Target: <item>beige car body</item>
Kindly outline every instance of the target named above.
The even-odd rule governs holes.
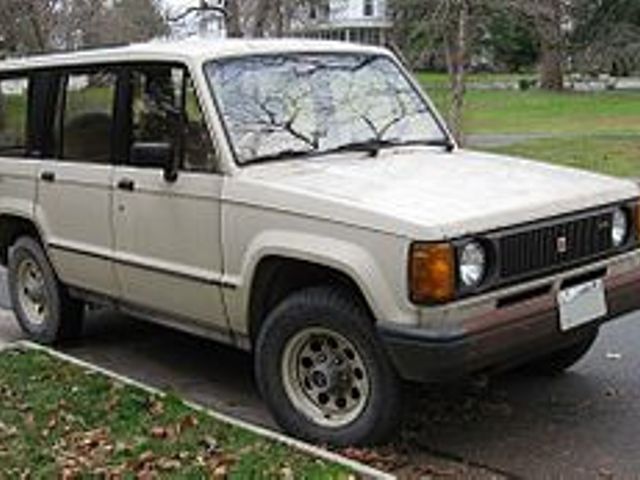
[[[377,323],[418,328],[436,333],[461,331],[469,320],[493,312],[499,299],[551,282],[557,290],[563,279],[596,267],[588,266],[435,307],[417,306],[409,300],[407,266],[410,247],[414,241],[443,241],[639,198],[640,190],[631,182],[520,160],[455,149],[451,154],[432,147],[389,149],[374,159],[363,160],[357,152],[314,161],[290,161],[243,168],[237,166],[203,70],[204,62],[223,57],[286,52],[363,52],[393,56],[383,49],[338,43],[285,41],[227,41],[203,43],[154,43],[120,48],[31,58],[0,63],[0,74],[42,68],[106,63],[156,61],[184,63],[192,75],[218,157],[218,173],[203,174],[180,173],[175,183],[165,182],[161,171],[30,159],[0,158],[0,218],[21,218],[35,224],[61,281],[96,299],[107,299],[159,322],[245,348],[251,348],[251,301],[256,274],[268,259],[288,259],[321,266],[345,277],[359,289]],[[637,250],[599,262],[609,268],[608,275],[620,275],[640,268],[640,254]],[[123,177],[136,179],[136,193],[118,191],[116,184]],[[39,176],[43,169],[55,171],[56,185],[43,184]]]

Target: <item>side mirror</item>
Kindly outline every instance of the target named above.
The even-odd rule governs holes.
[[[152,168],[157,168],[162,169],[164,173],[164,177],[167,182],[174,182],[177,178],[177,172],[176,157],[173,146],[169,143],[137,142],[132,145],[130,152],[130,165],[135,167]]]

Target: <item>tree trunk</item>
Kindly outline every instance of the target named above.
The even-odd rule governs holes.
[[[234,38],[239,38],[244,36],[241,25],[240,19],[240,15],[239,0],[227,0],[227,11],[228,15],[227,20],[227,30],[229,37]]]
[[[541,88],[548,90],[561,91],[564,87],[565,34],[563,30],[563,22],[565,17],[563,11],[563,0],[541,0],[538,5],[538,14],[535,20],[541,43],[540,73],[541,81]]]
[[[546,90],[559,91],[564,90],[564,81],[563,54],[562,49],[557,46],[551,45],[545,42],[542,46],[540,65],[540,76],[541,88]]]
[[[266,32],[267,24],[269,19],[271,7],[269,0],[258,0],[256,7],[254,28],[253,35],[254,37],[261,38],[265,36]]]
[[[447,52],[447,61],[451,84],[451,92],[452,96],[449,114],[449,123],[451,130],[457,141],[461,146],[464,142],[463,127],[463,119],[464,105],[466,90],[466,77],[467,50],[469,18],[469,6],[466,0],[462,0],[457,8],[455,21],[456,25],[455,31],[452,39],[448,41]]]

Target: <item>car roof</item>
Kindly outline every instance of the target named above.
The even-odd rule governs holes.
[[[159,40],[143,43],[114,47],[90,49],[71,52],[46,54],[5,60],[0,62],[0,73],[11,71],[102,63],[119,63],[135,61],[172,61],[184,63],[199,62],[233,56],[241,56],[282,53],[325,53],[330,52],[345,53],[382,54],[388,51],[382,48],[335,41],[292,39],[247,40],[243,39],[193,39],[191,40],[173,41]]]

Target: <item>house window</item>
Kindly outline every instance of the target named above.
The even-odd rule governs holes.
[[[369,17],[373,16],[374,14],[374,1],[372,0],[364,0],[364,16]]]

